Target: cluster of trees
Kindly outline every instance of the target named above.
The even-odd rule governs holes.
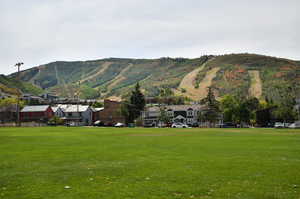
[[[227,95],[221,100],[220,104],[220,108],[222,111],[223,117],[223,121],[226,122],[232,122],[238,124],[244,125],[245,124],[249,124],[254,125],[256,122],[256,113],[260,108],[260,103],[258,99],[254,97],[249,97],[249,98],[237,96]]]
[[[5,107],[13,105],[16,105],[17,103],[17,98],[3,98],[5,99],[0,99],[0,107]],[[23,108],[25,106],[25,102],[21,100],[19,102],[20,108]]]
[[[245,97],[241,95],[226,95],[219,101],[217,101],[214,95],[212,87],[208,88],[208,93],[207,97],[201,100],[201,104],[205,105],[206,108],[203,111],[199,116],[199,121],[206,121],[210,123],[215,123],[222,116],[224,122],[231,122],[236,124],[245,125],[254,125],[265,126],[271,123],[276,121],[287,122],[292,122],[299,119],[299,110],[294,109],[296,103],[294,95],[291,92],[281,93],[282,99],[277,102],[273,102],[273,101],[266,98],[265,100],[260,100],[254,97]]]
[[[160,87],[158,96],[150,98],[147,98],[146,101],[147,104],[158,104],[175,105],[180,105],[185,104],[186,101],[190,101],[191,100],[187,97],[181,96],[176,96],[171,88],[165,87],[167,88],[161,88]]]

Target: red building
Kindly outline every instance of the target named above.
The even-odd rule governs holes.
[[[45,121],[43,122],[47,121],[54,116],[54,113],[52,109],[49,105],[38,105],[36,106],[26,106],[22,109],[20,113],[20,117],[21,121],[25,122],[28,121],[40,121],[38,122]]]
[[[122,117],[121,110],[121,103],[120,101],[116,101],[107,99],[105,100],[104,101],[104,109],[100,111],[99,112],[99,120],[106,125],[111,126],[109,125],[114,125],[118,123],[124,123],[125,121],[125,119],[123,115]]]

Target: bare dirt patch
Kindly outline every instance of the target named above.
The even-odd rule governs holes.
[[[251,70],[253,71],[248,71],[249,74],[251,79],[251,87],[250,85],[249,92],[250,96],[257,97],[255,98],[260,98],[262,95],[262,83],[260,78],[260,74],[259,71],[255,70]]]
[[[198,90],[198,89],[194,87],[195,80],[197,76],[198,73],[204,69],[205,65],[203,65],[189,73],[184,77],[179,86],[179,89],[185,89],[186,91],[186,95],[191,98],[194,99],[197,97],[196,94]]]
[[[198,90],[198,94],[200,99],[202,99],[206,97],[207,96],[207,92],[208,92],[207,88],[211,86],[212,84],[213,79],[215,78],[217,73],[220,69],[221,68],[217,67],[215,68],[214,68],[208,71],[204,79],[200,82]]]
[[[207,63],[213,60],[213,59],[210,60],[202,65],[198,68],[187,74],[182,80],[177,90],[176,89],[176,94],[180,94],[180,90],[183,89],[187,90],[185,91],[187,92],[182,94],[194,100],[199,100],[205,98],[207,94],[207,88],[212,85],[212,80],[216,77],[216,73],[221,69],[218,67],[216,67],[210,70],[206,73],[206,75],[203,80],[199,83],[199,87],[197,88],[195,88],[195,84],[196,78],[198,73],[204,69]]]

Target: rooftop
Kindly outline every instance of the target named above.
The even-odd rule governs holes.
[[[42,112],[46,111],[49,106],[50,105],[37,105],[33,106],[26,106],[20,111],[23,112]]]
[[[165,110],[180,111],[184,111],[190,109],[197,110],[202,108],[204,106],[200,105],[165,105],[167,106],[162,106],[160,107],[165,107],[167,109]],[[153,106],[146,109],[149,111],[159,111],[160,109],[161,108],[158,106]]]
[[[68,106],[62,110],[65,112],[84,112],[90,107],[87,105],[70,105]]]

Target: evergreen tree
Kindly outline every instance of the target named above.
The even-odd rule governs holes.
[[[137,83],[134,90],[131,93],[131,95],[129,101],[124,101],[121,110],[122,114],[125,118],[126,119],[126,123],[133,123],[135,119],[136,119],[140,116],[141,112],[142,111],[143,111],[146,104],[145,98],[143,94],[140,90],[140,86],[139,83]]]
[[[212,87],[209,87],[207,97],[201,100],[201,104],[205,105],[206,106],[204,111],[203,112],[203,119],[208,122],[209,122],[209,125],[213,124],[218,120],[220,111],[219,107],[219,103],[216,99],[214,94],[213,89]]]

